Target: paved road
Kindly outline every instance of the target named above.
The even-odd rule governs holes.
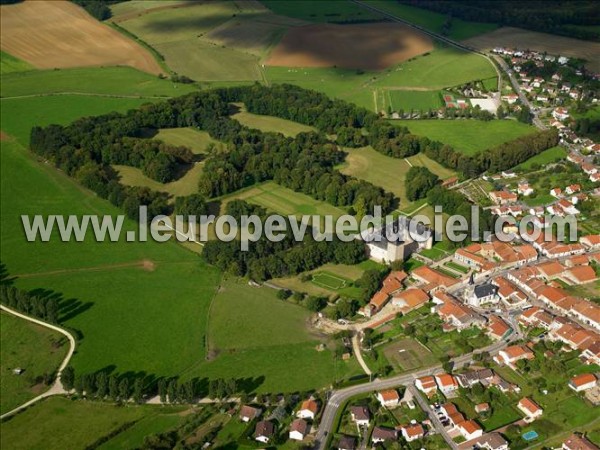
[[[441,422],[438,416],[424,399],[416,388],[413,384],[412,384],[407,387],[411,392],[413,396],[423,411],[425,411],[430,419],[436,430],[440,434],[453,450],[457,450],[458,448],[457,444],[453,441],[449,434]]]
[[[402,385],[407,386],[412,384],[415,379],[420,377],[434,374],[442,369],[442,365],[436,365],[428,368],[413,372],[407,373],[384,379],[377,379],[371,382],[338,390],[333,392],[328,401],[322,416],[316,436],[315,445],[316,449],[322,450],[326,449],[327,437],[331,431],[335,417],[339,407],[351,398],[360,394],[386,389],[394,388]],[[511,342],[516,339],[516,335],[510,338],[511,339],[499,341],[485,348],[479,349],[478,352],[486,351],[490,353],[494,353],[505,347]],[[452,360],[455,368],[461,367],[468,363],[473,363],[473,352],[456,358]],[[438,431],[445,439],[449,436],[443,434],[443,429]],[[448,445],[453,446],[454,442],[449,438]]]
[[[363,370],[369,377],[372,373],[362,356],[360,343],[359,338],[359,331],[352,336],[352,340],[353,350],[356,357]]]
[[[68,393],[64,388],[61,381],[62,372],[68,364],[74,352],[76,343],[72,334],[65,330],[59,327],[31,317],[14,310],[3,305],[0,305],[1,310],[20,318],[58,332],[67,337],[70,345],[68,352],[58,369],[56,379],[52,386],[47,391],[12,410],[0,416],[1,419],[11,416],[39,401],[49,396],[66,394]]]

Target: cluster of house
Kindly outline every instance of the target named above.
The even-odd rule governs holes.
[[[563,442],[562,447],[561,445],[562,450],[600,450],[600,448],[587,439],[584,435],[573,433],[568,439]]]
[[[311,423],[313,423],[319,410],[318,403],[312,398],[302,402],[296,414],[296,419],[291,423],[289,431],[289,439],[297,441],[303,441],[310,432],[311,428]],[[254,439],[259,442],[267,444],[272,441],[276,433],[276,422],[280,423],[285,414],[285,410],[282,406],[278,406],[271,416],[265,420],[258,421],[255,426]],[[242,421],[248,423],[258,419],[262,413],[262,408],[247,405],[241,407],[239,416]]]
[[[575,153],[571,153],[567,156],[567,160],[571,162],[580,168],[585,174],[589,176],[589,180],[593,182],[600,182],[600,168],[591,162],[586,161],[584,157],[579,155]],[[593,144],[587,147],[591,150],[596,154],[600,154],[600,144]]]
[[[410,442],[423,438],[427,433],[426,429],[430,426],[429,420],[420,424],[413,420],[409,423],[397,426],[393,428],[382,426],[374,426],[371,435],[371,442],[374,444],[397,441],[402,437],[405,441]],[[364,405],[358,405],[349,407],[350,416],[352,421],[357,427],[360,432],[370,427],[372,419],[372,414],[368,407]],[[393,389],[390,389],[378,392],[376,396],[382,407],[390,409],[398,407],[402,400],[397,390]],[[350,436],[342,436],[339,441],[338,446],[338,450],[354,450],[357,444],[356,439]],[[415,407],[413,403],[409,401],[409,406]]]

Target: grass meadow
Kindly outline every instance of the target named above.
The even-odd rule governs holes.
[[[407,127],[412,133],[445,143],[468,155],[473,155],[481,151],[531,133],[535,133],[536,129],[532,126],[512,120],[494,120],[485,122],[476,120],[395,120],[391,123]]]
[[[268,340],[257,337],[254,343],[266,345],[249,348],[227,349],[208,362],[205,358],[205,337],[209,326],[212,333],[229,320],[225,319],[218,325],[207,325],[209,308],[221,276],[218,270],[206,265],[193,253],[174,243],[98,243],[90,238],[80,243],[62,243],[55,234],[50,242],[26,243],[20,219],[20,214],[120,214],[119,210],[80,186],[50,165],[39,161],[27,149],[30,128],[34,125],[66,124],[80,116],[127,110],[145,103],[148,99],[107,97],[91,95],[62,95],[2,99],[2,123],[3,139],[1,157],[2,178],[1,227],[2,259],[10,274],[16,276],[16,286],[26,289],[44,289],[61,295],[60,322],[79,336],[78,349],[72,360],[75,370],[81,373],[103,369],[120,373],[132,371],[158,375],[209,378],[235,377],[244,379],[247,388],[264,392],[290,391],[324,386],[346,374],[359,373],[360,369],[355,362],[335,361],[330,350],[316,351],[319,336],[310,337],[305,330],[295,342],[290,342],[290,325],[296,317],[300,328],[305,326],[305,310],[290,304],[288,326],[272,328]],[[271,183],[256,188],[254,200],[270,209],[285,213],[329,213],[340,215],[342,210]],[[271,291],[259,290],[242,283],[237,291],[241,301],[257,292],[261,300],[275,294]],[[167,140],[174,138],[172,131],[164,129],[158,134]],[[189,129],[175,139],[194,140]],[[112,85],[108,79],[101,85],[88,87],[97,91]],[[126,220],[124,230],[136,230],[138,225]],[[250,337],[255,329],[251,323],[247,332]],[[199,141],[208,141],[204,135]]]
[[[3,51],[0,51],[0,75],[3,75],[16,72],[22,72],[31,70],[35,69],[30,64],[11,55]]]
[[[1,93],[2,97],[24,96],[59,93],[82,94],[96,94],[135,97],[170,97],[179,96],[196,90],[194,86],[183,84],[177,84],[137,70],[129,67],[103,67],[99,68],[85,68],[46,70],[40,70],[2,75]]]
[[[262,3],[277,14],[288,16],[311,22],[327,22],[376,20],[383,19],[382,15],[362,7],[346,0],[340,1],[304,0],[300,1],[296,0],[264,0]]]
[[[270,181],[261,184],[255,185],[219,199],[223,205],[234,199],[241,199],[256,204],[265,208],[270,211],[285,215],[331,215],[336,218],[346,213],[343,210],[326,202],[317,200],[302,193],[297,192],[279,185],[274,182]]]
[[[392,96],[391,101],[395,108],[398,99],[403,99],[401,105],[406,109],[414,108],[433,107],[435,99],[441,89],[463,84],[475,80],[481,80],[496,76],[495,70],[489,61],[478,55],[451,48],[439,46],[433,51],[378,72],[368,72],[338,68],[293,68],[268,66],[263,69],[269,83],[288,83],[323,92],[331,97],[343,99],[372,110],[384,110],[390,100],[387,94]]]
[[[231,116],[231,117],[239,122],[243,125],[249,128],[257,129],[263,132],[277,132],[289,137],[293,137],[302,132],[307,132],[316,131],[315,128],[292,121],[271,116],[253,114],[245,111],[240,111]]]
[[[3,350],[0,354],[0,366],[2,370],[0,374],[0,412],[5,413],[37,395],[48,387],[36,381],[37,377],[54,373],[66,355],[69,345],[61,334],[3,312],[0,315],[0,343]],[[25,370],[21,375],[16,375],[11,371],[16,368],[21,368]]]
[[[191,128],[173,128],[171,129],[160,129],[154,137],[156,139],[172,145],[189,147],[194,154],[203,154],[207,153],[208,149],[211,145],[217,150],[225,150],[225,144],[212,138],[207,132]]]
[[[406,113],[411,109],[427,110],[430,109],[439,109],[442,105],[441,94],[439,90],[425,91],[393,90],[386,90],[387,99],[388,103],[393,111],[398,111],[403,108]]]
[[[533,165],[536,164],[542,166],[552,163],[565,158],[567,155],[567,151],[563,147],[557,146],[548,149],[529,159],[516,167],[519,169],[526,170],[531,170]]]
[[[412,208],[414,202],[409,202],[406,196],[405,181],[407,173],[411,166],[422,166],[426,167],[441,178],[444,179],[454,175],[454,172],[444,167],[424,155],[420,154],[404,159],[392,158],[378,152],[371,147],[365,147],[357,149],[345,149],[348,153],[345,164],[341,169],[342,172],[370,182],[381,187],[387,191],[394,193],[401,201],[401,208]]]
[[[118,406],[97,402],[75,401],[60,397],[54,397],[43,401],[7,421],[2,423],[1,447],[20,450],[42,449],[46,450],[83,449],[98,440],[113,433],[123,426],[135,424],[134,428],[147,420],[170,417],[182,411],[182,407]],[[131,442],[138,446],[142,443],[139,438]],[[153,427],[150,432],[160,431]],[[126,446],[112,448],[134,448]],[[107,445],[101,448],[111,448]],[[179,416],[181,421],[184,417]]]

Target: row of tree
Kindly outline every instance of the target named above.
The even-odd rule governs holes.
[[[600,33],[591,26],[600,22],[600,14],[595,3],[581,0],[572,0],[568,2],[557,0],[551,0],[543,2],[529,2],[516,4],[513,0],[498,0],[491,2],[487,0],[458,0],[454,1],[434,0],[402,0],[401,2],[421,8],[426,8],[450,16],[459,18],[467,21],[493,23],[502,26],[512,26],[588,40],[600,40]]]
[[[32,292],[25,291],[8,284],[2,283],[0,286],[0,302],[11,308],[21,312],[25,314],[39,318],[47,322],[54,323],[58,323],[59,305],[56,296],[38,295]]]

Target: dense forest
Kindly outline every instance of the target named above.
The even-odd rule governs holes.
[[[493,23],[502,26],[511,26],[582,39],[600,41],[600,33],[591,27],[600,23],[600,9],[595,1],[575,0],[568,1],[554,0],[526,2],[511,0],[456,0],[452,1],[438,0],[397,0],[397,1],[469,21]]]

